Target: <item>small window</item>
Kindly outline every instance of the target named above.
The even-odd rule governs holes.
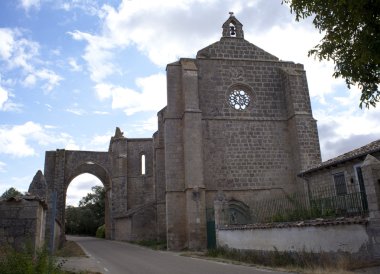
[[[146,165],[145,156],[143,153],[141,156],[141,175],[145,175],[146,173]]]
[[[345,177],[343,172],[335,174],[334,175],[334,182],[336,191],[336,195],[338,196],[342,195],[346,195],[347,193],[347,188],[345,180]]]

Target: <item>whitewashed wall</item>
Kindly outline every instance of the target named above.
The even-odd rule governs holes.
[[[294,251],[335,252],[342,251],[352,253],[358,253],[362,247],[366,247],[370,240],[366,228],[366,224],[347,224],[343,225],[315,226],[279,228],[253,229],[225,229],[217,230],[217,242],[218,246],[238,249],[243,250],[253,250],[274,251],[275,247],[279,251]]]

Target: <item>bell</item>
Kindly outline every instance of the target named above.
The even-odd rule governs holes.
[[[230,26],[230,35],[234,36],[235,34],[236,36],[235,27],[234,26]]]

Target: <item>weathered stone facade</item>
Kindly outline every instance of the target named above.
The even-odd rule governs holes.
[[[0,201],[0,246],[11,246],[17,250],[22,250],[27,247],[29,247],[35,250],[42,247],[45,241],[46,211],[47,207],[45,202],[37,197],[33,196],[17,196],[17,197],[1,200]]]
[[[223,26],[223,36],[221,40],[199,51],[196,59],[182,59],[167,66],[168,88],[168,105],[163,111],[163,125],[159,124],[159,136],[163,135],[165,159],[166,202],[168,249],[205,248],[205,208],[213,208],[218,192],[222,192],[228,200],[237,200],[249,206],[256,199],[260,199],[279,191],[292,191],[299,187],[297,176],[299,172],[320,162],[320,154],[316,123],[312,116],[305,72],[302,65],[280,61],[274,56],[244,40],[241,25],[232,15]],[[247,104],[231,105],[231,98],[237,90],[244,99],[250,100]],[[236,37],[231,37],[231,28],[235,26]]]
[[[111,139],[109,152],[94,152],[58,150],[46,152],[45,175],[48,187],[49,210],[53,205],[50,193],[57,192],[57,218],[64,223],[65,196],[68,185],[75,176],[87,172],[97,176],[107,189],[106,233],[108,238],[122,240],[167,239],[168,249],[202,249],[206,247],[206,208],[214,208],[214,202],[220,196],[250,208],[253,201],[270,196],[277,192],[291,192],[302,186],[298,173],[321,162],[316,122],[312,115],[305,71],[303,65],[282,61],[245,40],[241,23],[232,15],[223,25],[222,38],[217,42],[199,51],[195,59],[184,58],[167,66],[167,106],[158,113],[158,130],[151,139],[131,139],[124,137],[119,128]]]

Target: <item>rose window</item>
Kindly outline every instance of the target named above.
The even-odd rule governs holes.
[[[244,90],[240,89],[234,89],[230,94],[228,99],[229,101],[230,106],[237,110],[243,110],[247,108],[250,102],[250,98],[248,94]]]

